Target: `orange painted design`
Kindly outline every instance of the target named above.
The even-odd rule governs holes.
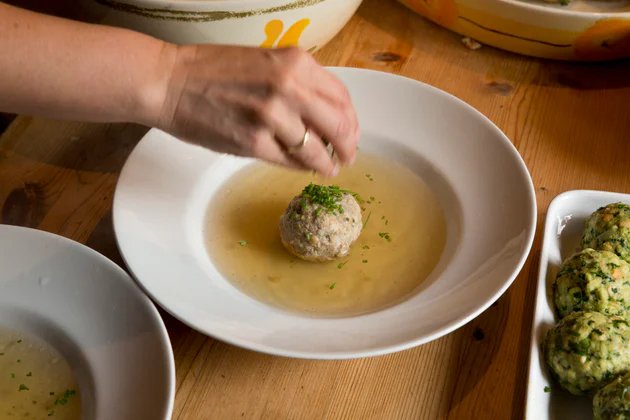
[[[616,19],[605,19],[597,22],[577,37],[574,43],[574,54],[581,59],[588,60],[611,60],[625,58],[630,56],[630,20]]]
[[[278,43],[278,48],[293,46],[298,46],[300,38],[303,32],[310,23],[310,19],[302,19],[291,26],[282,37]]]
[[[449,28],[456,24],[459,13],[457,6],[454,0],[401,0],[399,1],[414,11],[444,27]]]
[[[265,27],[266,40],[261,44],[261,47],[266,48],[272,48],[274,44],[283,32],[284,26],[283,22],[279,20],[270,20]]]
[[[283,22],[279,20],[273,20],[267,23],[265,27],[266,40],[261,45],[261,47],[268,48],[272,48],[280,36],[282,36],[276,46],[280,48],[299,45],[299,40],[303,32],[310,23],[310,19],[305,18],[295,23],[282,35],[284,26]]]

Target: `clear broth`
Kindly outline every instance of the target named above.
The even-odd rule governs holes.
[[[7,419],[38,419],[81,420],[81,398],[77,382],[69,365],[55,349],[44,341],[25,334],[0,327],[0,418]]]
[[[408,168],[384,158],[362,152],[353,166],[341,170],[339,176],[333,179],[322,179],[308,173],[300,173],[260,163],[252,164],[236,174],[222,186],[210,204],[207,217],[207,249],[217,269],[239,289],[257,300],[288,310],[319,316],[348,316],[377,310],[404,299],[425,280],[438,263],[446,242],[446,225],[442,210],[435,195],[423,181]],[[338,185],[359,194],[362,199],[364,229],[346,257],[332,262],[322,263],[302,261],[290,254],[281,244],[278,225],[279,219],[291,199],[310,182]]]

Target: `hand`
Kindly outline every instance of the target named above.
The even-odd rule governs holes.
[[[331,144],[341,164],[350,164],[354,162],[359,134],[357,118],[347,90],[339,80],[316,63],[311,55],[296,48],[268,49],[210,45],[182,46],[178,47],[169,45],[163,54],[163,60],[171,69],[156,127],[184,140],[220,152],[261,159],[290,167],[315,170],[326,176],[335,176],[338,169],[322,141],[322,136]],[[309,140],[303,148],[296,150],[302,144],[307,128],[311,131]]]

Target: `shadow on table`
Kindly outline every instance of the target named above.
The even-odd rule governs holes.
[[[98,223],[92,232],[85,244],[87,246],[105,256],[111,260],[126,271],[128,272],[118,248],[114,232],[112,215],[112,211],[110,209]]]
[[[22,156],[28,160],[73,170],[106,173],[119,173],[125,161],[135,146],[148,130],[146,127],[133,124],[95,124],[68,122],[28,117],[22,117],[15,120],[5,133],[6,140],[0,144],[0,150],[4,146],[8,152]]]

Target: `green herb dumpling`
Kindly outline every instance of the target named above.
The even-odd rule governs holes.
[[[553,284],[553,299],[558,314],[561,319],[573,312],[582,311],[594,311],[609,315],[614,315],[626,318],[630,307],[630,265],[613,253],[608,251],[598,251],[591,249],[586,249],[573,255],[563,262]]]
[[[618,377],[599,391],[595,396],[593,400],[593,420],[630,420],[630,374]]]
[[[550,368],[552,375],[563,388],[575,395],[591,394],[603,387],[618,375],[622,375],[630,371],[630,326],[627,321],[619,317],[607,316],[597,312],[576,312],[569,315],[548,332],[544,344],[544,353],[546,362]]]
[[[595,212],[586,220],[582,240],[582,247],[609,251],[613,252],[626,261],[630,263],[630,206],[622,203],[614,203],[600,208]]]

